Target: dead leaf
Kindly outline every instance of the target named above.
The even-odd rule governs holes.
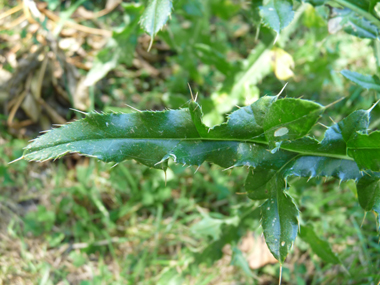
[[[273,48],[271,52],[272,64],[276,77],[280,80],[286,80],[294,76],[294,72],[293,74],[292,68],[294,68],[294,61],[291,55],[282,49],[278,48]]]
[[[262,267],[267,264],[271,264],[279,262],[273,257],[266,244],[263,236],[260,237],[252,232],[247,232],[246,236],[243,237],[241,244],[239,247],[242,252],[246,254],[248,263],[251,269],[257,269]]]
[[[82,77],[78,82],[76,89],[76,91],[73,97],[74,105],[75,108],[81,110],[87,110],[90,105],[89,92],[89,87],[84,84],[85,78],[86,77]]]
[[[40,106],[39,106],[34,98],[34,97],[29,91],[21,105],[21,107],[26,114],[34,123],[37,122],[38,122],[41,112]]]

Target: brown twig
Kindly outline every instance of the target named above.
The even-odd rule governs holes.
[[[26,120],[18,122],[12,122],[10,126],[11,127],[14,129],[20,129],[26,127],[35,123],[33,120],[29,119]]]
[[[41,96],[42,85],[45,73],[48,62],[48,57],[46,53],[44,55],[44,59],[41,66],[40,71],[38,75],[38,79],[37,83],[36,94],[34,94],[35,99],[37,99],[37,100],[42,97]]]
[[[49,105],[41,98],[38,101],[44,108],[46,112],[53,122],[53,123],[60,124],[65,124],[66,122],[66,120],[61,116]]]
[[[87,71],[91,69],[91,67],[79,61],[74,58],[66,58],[66,61],[71,64],[79,68]]]
[[[9,10],[6,11],[0,15],[0,20],[9,16],[23,9],[23,4],[20,4],[14,7]]]
[[[29,74],[24,90],[21,94],[17,99],[16,103],[13,106],[10,113],[8,118],[7,121],[8,126],[11,126],[15,115],[21,104],[25,98],[29,91],[31,83],[32,75],[33,74]]]
[[[98,18],[104,16],[114,10],[122,1],[120,0],[113,2],[112,6],[108,7],[105,8],[105,9],[98,11],[100,12],[94,12],[96,13],[86,10],[85,10],[86,9],[82,6],[78,8],[83,8],[86,13],[87,14],[88,14],[87,16],[81,15],[82,17],[83,18],[87,20],[97,19]]]
[[[10,30],[16,26],[20,24],[24,21],[27,20],[27,16],[26,18],[25,14],[22,15],[10,23],[10,25],[6,27],[9,31]]]
[[[22,4],[23,8],[24,16],[25,16],[29,23],[34,24],[38,22],[33,18],[33,17],[30,11],[28,6],[24,4],[23,6]],[[25,3],[24,1],[23,3]]]
[[[93,28],[81,25],[70,21],[65,21],[65,25],[69,26],[79,31],[90,34],[102,35],[103,36],[110,37],[112,34],[112,32],[107,30]],[[60,17],[56,15],[52,12],[46,9],[42,8],[41,10],[40,8],[40,12],[47,16],[49,19],[55,22],[59,22],[60,21]]]

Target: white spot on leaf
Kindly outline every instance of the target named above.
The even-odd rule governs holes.
[[[274,137],[280,137],[285,135],[289,132],[288,128],[284,127],[282,127],[278,129],[274,132]]]

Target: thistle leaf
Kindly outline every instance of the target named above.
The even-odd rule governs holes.
[[[351,139],[348,143],[348,155],[354,158],[360,169],[361,170],[365,170],[380,171],[380,131],[375,131],[368,135],[366,134],[358,134],[355,139]]]
[[[227,122],[210,128],[201,121],[203,116],[201,106],[192,100],[189,104],[189,108],[157,112],[143,111],[128,114],[116,113],[101,114],[95,112],[87,114],[85,118],[52,130],[38,138],[25,148],[23,159],[41,161],[62,157],[67,153],[76,153],[97,158],[106,162],[119,162],[129,159],[134,159],[148,166],[165,170],[170,159],[177,163],[200,166],[205,160],[217,164],[227,169],[240,166],[250,167],[245,186],[249,197],[254,200],[265,200],[261,207],[262,224],[267,243],[271,251],[278,260],[283,263],[297,235],[299,212],[291,197],[286,192],[286,180],[288,176],[311,177],[334,177],[342,181],[353,180],[357,183],[359,202],[366,211],[380,212],[379,186],[380,174],[380,152],[379,148],[380,132],[373,132],[368,135],[369,116],[372,109],[355,111],[340,122],[328,128],[321,142],[307,135],[326,107],[307,100],[287,98],[279,99],[275,96],[264,96],[251,105],[239,109],[228,116]]]
[[[324,111],[325,108],[321,105],[310,101],[290,98],[286,100],[276,100],[271,107],[265,117],[265,120],[263,125],[266,137],[270,144],[270,145],[277,142],[281,142],[285,140],[294,140],[305,136],[315,124],[320,116]]]
[[[297,235],[298,227],[299,212],[291,197],[286,195],[284,191],[285,185],[285,180],[279,176],[275,176],[274,179],[271,179],[269,185],[271,188],[271,197],[263,203],[261,207],[261,221],[266,242],[270,251],[273,255],[281,264],[285,261],[286,257],[291,249]]]
[[[279,34],[281,30],[288,26],[293,19],[294,15],[293,7],[291,2],[287,0],[268,0],[266,5],[260,6],[260,14],[264,23],[275,31]]]
[[[376,76],[365,75],[355,72],[347,70],[342,70],[341,73],[344,76],[348,79],[362,87],[366,89],[372,89],[378,91],[380,91],[380,79]]]
[[[362,208],[366,211],[370,211],[378,209],[380,205],[380,182],[378,178],[369,176],[366,176],[362,179],[361,179],[357,185],[357,190],[359,203]]]
[[[173,6],[172,5],[172,0],[149,0],[148,4],[140,19],[140,23],[142,27],[151,37],[151,41],[149,49],[150,50],[153,40],[154,36],[156,35],[159,30],[161,30],[166,23],[171,14]]]

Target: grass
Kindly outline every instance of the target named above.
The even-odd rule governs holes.
[[[72,156],[60,161],[29,164],[22,162],[5,168],[0,205],[1,214],[0,279],[5,284],[269,284],[276,281],[279,265],[270,265],[254,270],[246,269],[244,261],[239,263],[233,250],[239,243],[223,244],[231,224],[239,222],[237,214],[259,206],[242,195],[235,195],[236,189],[241,189],[246,170],[242,168],[232,171],[230,175],[222,175],[219,167],[203,165],[195,175],[195,169],[172,165],[167,175],[167,186],[163,172],[127,162],[113,168],[109,165],[86,158]],[[357,203],[352,183],[344,183],[339,189],[334,181],[323,183],[318,180],[312,181],[313,188],[302,179],[292,183],[296,187],[289,189],[302,203],[302,218],[313,223],[318,233],[329,240],[346,268],[324,264],[312,254],[302,240],[297,239],[295,250],[288,258],[284,270],[284,284],[317,284],[331,284],[340,280],[355,281],[369,284],[379,278],[378,272],[380,248],[375,230],[373,217],[369,214],[361,230],[359,225],[363,215]],[[17,157],[22,141],[14,140],[6,143],[4,139],[0,148],[2,165]],[[240,223],[250,223],[239,228],[260,234],[257,219],[251,217]],[[207,258],[201,254],[210,244],[212,254],[222,251],[221,259]],[[245,231],[241,235],[240,244],[244,238]],[[250,252],[241,252],[244,257]],[[67,169],[69,164],[76,165]]]

